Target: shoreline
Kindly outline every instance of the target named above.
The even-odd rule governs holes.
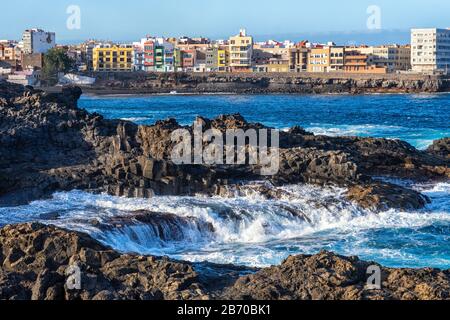
[[[229,264],[193,263],[150,255],[122,254],[102,244],[86,234],[39,223],[6,225],[0,229],[0,244],[4,251],[13,253],[0,258],[4,266],[0,270],[0,279],[4,281],[0,295],[0,299],[9,300],[197,300],[394,300],[432,300],[449,299],[450,281],[450,270],[423,268],[388,268],[377,263],[360,260],[357,256],[345,257],[325,250],[313,255],[302,255],[290,256],[276,266],[264,268],[247,268]],[[66,270],[75,266],[80,274],[80,289],[72,290],[66,286],[67,280]],[[369,289],[370,272],[375,267],[382,278],[379,288]],[[21,250],[30,243],[37,244],[33,252]]]
[[[411,93],[427,93],[450,92],[450,78],[446,76],[429,76],[414,74],[351,74],[331,73],[327,74],[307,73],[218,73],[144,73],[140,72],[126,73],[97,73],[79,74],[83,76],[88,76],[96,79],[95,85],[83,85],[84,92],[98,95],[113,94],[169,94],[174,91],[181,95],[216,94],[346,94],[354,95],[378,93],[382,94]],[[48,90],[58,90],[53,87]]]
[[[151,126],[141,126],[125,121],[104,119],[101,115],[77,108],[82,91],[79,87],[63,88],[60,94],[51,94],[12,84],[0,83],[0,109],[5,120],[0,151],[0,204],[13,202],[17,206],[48,197],[55,192],[77,190],[133,199],[149,199],[156,195],[167,196],[201,195],[227,197],[255,192],[267,199],[290,197],[291,193],[275,188],[293,184],[324,186],[331,185],[347,187],[342,199],[356,206],[376,213],[387,209],[420,210],[430,203],[431,198],[412,188],[374,179],[383,176],[434,181],[450,178],[449,153],[450,139],[437,140],[425,151],[419,151],[403,141],[369,138],[316,136],[298,126],[280,134],[280,170],[274,177],[262,177],[257,166],[176,165],[169,156],[173,150],[170,135],[174,130],[187,129],[174,120],[160,121]],[[192,265],[165,258],[121,254],[83,234],[33,223],[0,227],[0,281],[4,281],[6,290],[0,291],[0,299],[103,299],[250,299],[342,300],[355,299],[432,299],[447,298],[450,287],[450,272],[433,269],[393,269],[380,267],[387,276],[381,291],[366,290],[368,267],[374,264],[351,257],[338,256],[328,251],[314,256],[292,256],[279,265],[242,277],[232,271],[217,277],[217,270],[196,272]],[[117,230],[138,221],[156,228],[164,224],[193,226],[206,235],[216,232],[210,221],[175,217],[166,211],[141,210],[94,226]],[[210,119],[198,118],[207,127],[223,131],[230,129],[257,129],[265,126],[247,121],[239,113]],[[65,290],[64,271],[75,262],[87,274],[87,282],[96,284],[79,293]],[[309,222],[302,209],[282,208],[289,219],[296,219],[302,223]],[[158,237],[176,239],[184,234],[171,232]],[[248,186],[241,184],[247,181],[271,182],[268,188],[265,183]],[[60,213],[56,212],[52,217],[58,219]],[[49,275],[53,282],[47,281]]]
[[[125,89],[121,90],[103,89],[95,89],[88,87],[79,86],[83,92],[83,96],[90,97],[115,97],[119,98],[124,97],[155,97],[162,96],[166,97],[181,96],[232,96],[265,96],[269,95],[278,96],[361,96],[384,95],[422,95],[426,96],[441,95],[446,95],[450,94],[450,91],[432,92],[427,91],[419,92],[384,91],[376,92],[362,92],[358,93],[346,92],[335,92],[313,93],[278,92],[257,93],[239,92],[179,92],[173,93],[165,91],[155,92],[151,92],[143,90],[135,90]],[[38,90],[50,93],[61,93],[64,87],[34,87]]]

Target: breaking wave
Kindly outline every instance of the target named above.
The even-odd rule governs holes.
[[[34,202],[28,205],[12,208],[0,208],[0,224],[5,224],[37,221],[87,233],[103,243],[123,252],[160,255],[197,262],[205,261],[255,266],[266,266],[279,263],[290,254],[316,253],[323,248],[347,255],[357,255],[367,260],[374,260],[388,266],[403,267],[431,267],[450,268],[450,182],[431,185],[419,185],[413,186],[434,200],[426,209],[410,212],[395,210],[376,212],[362,209],[344,199],[345,189],[330,187],[325,188],[303,185],[278,188],[279,199],[267,199],[254,188],[247,186],[248,192],[232,198],[212,197],[156,197],[152,199],[131,199],[102,195],[96,195],[79,191],[57,193],[49,200]]]

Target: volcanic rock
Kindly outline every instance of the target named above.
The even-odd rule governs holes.
[[[288,257],[280,266],[260,270],[207,263],[194,264],[157,257],[120,254],[94,240],[89,235],[34,223],[9,226],[0,229],[0,300],[150,300],[175,299],[182,300],[216,299],[275,300],[281,299],[292,300],[361,300],[365,299],[384,300],[437,300],[450,299],[450,270],[443,271],[435,269],[396,269],[384,268],[374,263],[362,261],[355,257],[346,258],[329,252],[322,252],[315,256],[304,255]],[[381,271],[382,281],[380,290],[367,287],[369,266],[378,266]],[[79,287],[69,286],[72,267],[80,270]]]

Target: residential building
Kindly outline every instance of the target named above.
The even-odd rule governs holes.
[[[9,75],[8,76],[7,81],[11,83],[18,84],[25,86],[33,86],[39,84],[40,78],[40,71],[28,70],[26,71],[21,71],[15,72]]]
[[[154,71],[161,72],[165,72],[165,61],[164,63],[165,51],[164,46],[155,44],[154,51]]]
[[[444,29],[433,28],[429,29],[412,29],[411,34],[411,60],[412,70],[419,73],[425,73],[429,74],[438,73],[444,73],[449,74],[450,64],[450,29]]]
[[[194,49],[187,49],[181,51],[181,63],[183,70],[188,71],[193,71],[193,69],[196,63],[196,50]]]
[[[320,73],[329,72],[330,70],[330,55],[331,51],[329,46],[318,46],[311,49],[309,55],[308,62],[308,66],[307,68],[308,72],[316,73],[316,72]]]
[[[267,72],[278,73],[290,72],[290,63],[289,59],[281,56],[277,56],[270,59],[267,65]]]
[[[405,46],[395,45],[385,45],[381,46],[367,46],[353,47],[351,51],[356,51],[364,55],[369,55],[369,63],[378,67],[384,67],[388,70],[386,71],[391,73],[399,71],[406,71],[411,69],[411,48],[409,45]]]
[[[246,72],[251,71],[253,54],[253,38],[247,35],[245,29],[241,29],[239,35],[232,37],[230,37],[229,42],[230,61],[229,65],[232,72]]]
[[[0,60],[7,61],[18,61],[20,62],[22,58],[22,50],[16,42],[12,41],[2,41],[2,43],[0,43]]]
[[[220,72],[226,71],[228,58],[227,51],[225,47],[220,47],[217,46],[209,48],[206,51],[206,61],[205,63],[206,67],[206,71],[211,71],[215,72],[222,71]]]
[[[153,59],[154,63],[152,71],[161,72],[171,72],[175,71],[176,63],[175,58],[175,49],[174,44],[170,42],[163,38],[156,38],[151,40],[154,41],[153,48]],[[149,50],[151,46],[149,43]]]
[[[93,50],[93,70],[99,72],[129,72],[133,70],[133,45],[111,45],[97,45]]]
[[[7,75],[11,74],[14,70],[13,66],[9,63],[5,61],[0,61],[0,76]]]
[[[24,32],[22,37],[23,45],[23,50],[24,54],[43,53],[45,54],[48,50],[55,47],[56,43],[56,37],[54,32],[46,32],[40,29],[29,29]]]
[[[145,71],[145,67],[144,63],[145,59],[144,48],[144,44],[141,40],[141,42],[134,42],[133,45],[133,70],[136,71]]]
[[[206,50],[206,60],[205,64],[207,72],[208,71],[217,71],[218,65],[218,48],[216,47],[211,47]]]
[[[217,71],[224,72],[222,71],[227,71],[227,68],[229,59],[228,48],[226,47],[219,47],[217,51],[217,57],[218,61],[217,62]]]
[[[371,65],[369,61],[369,56],[359,53],[361,52],[350,50],[345,51],[344,68],[344,72],[349,73],[353,73],[366,74],[370,73],[379,74],[383,74],[387,73],[387,67],[379,67],[375,65]]]
[[[330,47],[330,66],[329,71],[332,72],[343,72],[344,70],[344,63],[345,49],[344,47],[332,46],[334,47]]]
[[[289,50],[290,70],[290,71],[295,72],[306,72],[308,69],[308,59],[310,50],[305,46],[305,43],[300,43],[296,48],[292,48]]]
[[[26,54],[22,56],[22,59],[21,64],[23,69],[26,70],[42,69],[44,65],[44,54],[40,53],[36,53],[34,54]]]
[[[148,39],[143,43],[144,47],[144,71],[149,72],[155,71],[155,43],[153,39]]]

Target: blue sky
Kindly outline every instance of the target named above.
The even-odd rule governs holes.
[[[3,1],[1,11],[15,13],[3,15],[0,21],[0,39],[19,39],[23,30],[28,27],[38,27],[57,32],[57,42],[79,41],[88,38],[107,39],[119,41],[128,41],[137,39],[147,34],[167,36],[172,35],[206,36],[214,38],[223,38],[236,33],[240,27],[246,27],[248,31],[257,38],[270,37],[289,37],[296,41],[306,37],[312,41],[321,41],[337,39],[337,42],[360,42],[367,37],[368,43],[386,39],[401,42],[408,40],[408,30],[412,27],[450,27],[450,1],[444,0],[347,0],[343,1],[323,0],[317,1],[287,0],[117,0],[22,0],[18,9],[19,2]],[[370,5],[380,6],[382,31],[376,33],[367,31],[366,22],[369,15],[365,12]],[[67,15],[66,10],[69,5],[78,5],[81,10],[81,30],[67,30],[66,25]]]

